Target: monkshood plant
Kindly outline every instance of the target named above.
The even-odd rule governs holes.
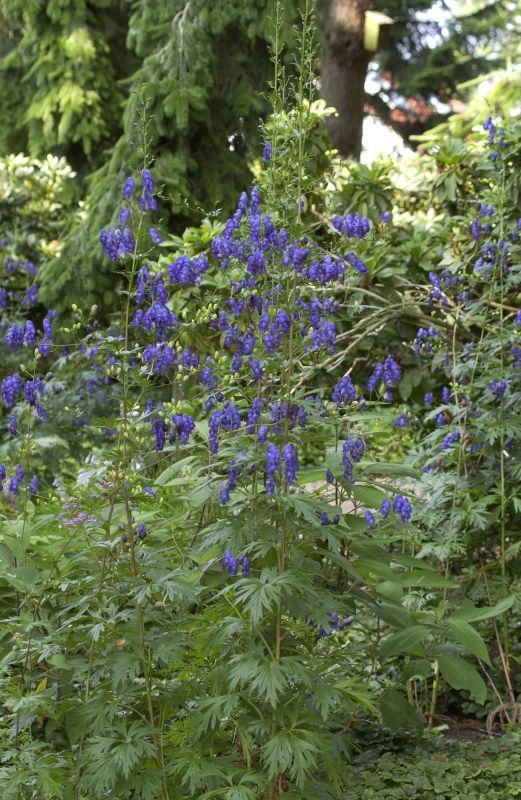
[[[305,139],[315,119],[308,101],[295,106],[290,130],[275,124],[266,143],[258,185],[240,197],[235,216],[212,230],[207,251],[169,257],[167,236],[157,219],[157,191],[150,167],[124,181],[120,223],[101,232],[100,245],[127,282],[120,313],[107,333],[84,323],[71,332],[67,364],[86,362],[96,379],[86,393],[105,392],[104,416],[83,415],[83,401],[74,401],[92,451],[87,464],[31,503],[28,490],[3,511],[12,533],[5,552],[7,600],[13,613],[5,648],[6,736],[8,747],[2,774],[8,798],[41,796],[178,798],[332,797],[350,780],[344,769],[350,717],[361,710],[374,712],[380,687],[388,689],[380,703],[387,724],[419,725],[419,714],[395,680],[374,678],[378,657],[416,656],[415,671],[441,630],[433,611],[403,607],[412,587],[437,591],[453,584],[403,548],[386,546],[413,535],[410,479],[418,473],[398,465],[376,463],[372,438],[381,403],[391,403],[403,372],[391,352],[372,362],[363,382],[353,380],[349,362],[330,390],[315,381],[319,362],[336,351],[338,319],[360,326],[362,310],[345,301],[366,279],[368,268],[360,254],[376,234],[368,219],[355,213],[328,218],[309,209],[314,186],[306,168]],[[351,631],[374,634],[370,671],[355,672],[361,649]],[[383,624],[397,630],[389,638]],[[314,463],[303,463],[312,450]]]
[[[136,309],[132,315],[132,336],[150,340],[133,355],[149,378],[160,377],[170,396],[133,407],[137,419],[148,425],[156,454],[170,453],[169,465],[149,487],[156,494],[173,485],[192,487],[184,499],[194,511],[180,526],[192,536],[187,556],[200,570],[201,590],[194,614],[191,644],[198,656],[194,673],[193,704],[182,712],[177,755],[166,769],[188,796],[245,796],[297,796],[308,786],[321,793],[331,784],[340,787],[339,756],[344,746],[340,732],[344,715],[358,706],[373,707],[366,686],[348,675],[349,650],[341,645],[358,602],[375,605],[364,587],[391,569],[370,536],[377,519],[367,507],[360,517],[354,487],[355,470],[366,450],[363,434],[363,400],[347,374],[328,398],[300,382],[303,365],[335,349],[335,286],[364,272],[362,263],[353,268],[341,257],[321,251],[305,235],[297,239],[262,210],[259,188],[241,196],[236,214],[212,241],[210,258],[181,256],[164,267],[149,262],[137,271]],[[318,490],[307,487],[318,472],[300,470],[299,455],[303,441],[309,436],[323,444],[324,454]],[[390,497],[382,496],[380,516],[399,526],[408,523],[413,509],[406,497],[389,489]],[[114,261],[135,250],[131,230],[123,227],[102,233],[102,244]],[[401,370],[390,354],[370,375],[369,390],[392,392]],[[369,232],[367,219],[356,217],[334,221],[344,236],[355,241]],[[200,310],[195,320],[183,319],[182,307],[187,286],[200,297]],[[152,205],[152,176],[144,170],[141,207]],[[198,339],[212,344],[210,351],[194,353],[183,342]],[[213,301],[221,287],[228,285],[228,297],[219,308]],[[268,163],[273,151],[267,142],[263,157]],[[127,439],[132,439],[132,419],[127,419]],[[159,234],[154,228],[147,233],[157,242]],[[296,203],[295,229],[301,217]]]
[[[391,353],[372,366],[363,389],[352,382],[348,368],[331,393],[303,380],[305,366],[336,350],[336,317],[343,307],[335,295],[361,280],[368,270],[355,249],[371,232],[369,220],[357,214],[332,219],[329,226],[330,249],[317,245],[301,221],[305,200],[302,175],[285,186],[284,202],[263,209],[261,196],[278,197],[276,158],[288,145],[276,135],[264,147],[265,170],[258,186],[241,196],[236,213],[213,239],[209,254],[154,258],[152,247],[162,245],[159,226],[150,227],[144,214],[155,211],[154,180],[149,170],[125,182],[121,225],[101,232],[101,244],[114,263],[130,263],[122,347],[117,348],[115,375],[122,385],[122,414],[110,485],[111,509],[122,502],[127,510],[123,545],[133,553],[134,579],[147,585],[138,596],[151,598],[148,554],[141,566],[142,541],[150,549],[157,529],[172,536],[198,589],[175,623],[190,654],[176,665],[178,682],[190,674],[190,684],[177,695],[178,707],[165,718],[169,733],[156,737],[157,714],[165,714],[166,697],[152,677],[158,666],[153,641],[140,609],[148,719],[165,790],[174,784],[176,796],[194,797],[325,796],[340,791],[345,779],[341,765],[349,714],[358,708],[375,709],[368,685],[350,672],[349,628],[373,612],[399,630],[383,653],[387,657],[421,646],[431,635],[433,622],[426,613],[420,625],[400,606],[403,586],[450,587],[452,583],[412,556],[386,553],[381,537],[402,538],[414,512],[407,491],[371,478],[380,469],[368,461],[364,425],[376,399],[390,402],[402,372]],[[86,742],[84,762],[91,792],[121,784],[101,783],[90,766],[99,752],[95,741]],[[396,690],[386,698],[405,723],[418,724],[416,709]],[[308,439],[322,447],[321,466],[303,470],[299,453]],[[171,519],[162,511],[141,522],[148,498],[171,505]],[[186,310],[189,295],[196,295],[198,310],[190,320]],[[305,134],[306,103],[296,115]],[[380,474],[405,474],[381,465]],[[293,187],[294,203],[287,201]]]
[[[55,399],[90,452],[79,470],[70,461],[54,487],[34,492],[24,484],[6,503],[9,481],[2,479],[2,601],[8,622],[2,644],[2,690],[7,699],[1,725],[5,754],[0,774],[6,799],[63,798],[267,798],[338,797],[350,782],[344,766],[352,715],[380,710],[388,727],[421,725],[412,680],[420,674],[427,685],[441,645],[456,666],[455,688],[463,673],[474,698],[483,697],[479,674],[460,653],[476,651],[476,632],[465,622],[466,640],[438,614],[453,583],[411,552],[410,543],[419,541],[413,488],[420,471],[379,460],[376,446],[382,410],[395,402],[403,373],[395,351],[373,354],[360,365],[339,356],[339,330],[360,340],[378,324],[378,310],[357,299],[370,297],[371,255],[389,231],[389,214],[329,213],[307,145],[317,126],[316,107],[310,102],[309,19],[304,26],[298,85],[290,91],[276,66],[273,111],[255,187],[241,195],[232,219],[207,224],[193,249],[189,232],[180,243],[161,228],[152,163],[145,148],[143,170],[122,180],[122,206],[100,235],[100,244],[122,279],[121,305],[107,331],[96,325],[89,309],[72,309],[76,316],[57,352],[52,373],[35,353],[42,343],[38,320],[33,334],[18,306],[5,322],[3,346],[26,356],[30,376],[14,364],[5,377],[4,406],[8,413],[32,414],[26,441],[34,442],[39,402],[48,413]],[[407,656],[403,682],[395,668],[381,674],[380,662]],[[337,359],[328,385],[316,379],[331,356]],[[45,388],[31,405],[30,382],[40,377]],[[28,465],[39,449],[27,450]]]

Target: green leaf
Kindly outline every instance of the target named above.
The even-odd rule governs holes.
[[[466,606],[461,608],[454,612],[451,618],[464,620],[467,622],[475,622],[495,617],[507,611],[512,606],[517,596],[513,594],[501,600],[495,605],[491,607],[476,608],[475,606]]]
[[[320,750],[317,741],[318,736],[309,731],[295,727],[288,730],[281,730],[262,747],[262,759],[267,768],[270,780],[285,772],[289,772],[291,778],[299,788],[303,787],[307,777],[316,767]]]
[[[489,654],[485,642],[478,632],[473,627],[463,620],[451,617],[445,621],[446,626],[449,630],[455,640],[461,644],[470,652],[490,666],[491,664]]]
[[[414,624],[414,620],[405,609],[398,605],[383,602],[379,604],[374,604],[373,609],[376,614],[389,625],[396,628],[406,628],[409,626]]]
[[[423,718],[419,711],[412,706],[401,692],[391,687],[384,693],[380,699],[380,708],[384,725],[389,728],[392,732],[397,732],[400,728],[405,727],[420,729],[423,727]]]
[[[380,650],[381,657],[385,659],[406,651],[428,638],[430,634],[429,628],[421,625],[413,625],[393,635],[382,643]]]
[[[452,654],[440,654],[437,658],[441,673],[446,682],[455,689],[464,689],[470,692],[471,696],[480,704],[484,704],[487,693],[487,687],[477,670],[473,665],[458,655]]]
[[[229,673],[231,689],[248,686],[253,693],[257,693],[274,708],[276,708],[278,699],[287,687],[287,677],[279,664],[266,657],[248,653],[235,655],[231,660],[231,668]]]
[[[411,571],[411,572],[400,575],[399,578],[403,586],[410,587],[437,588],[457,588],[456,584],[453,583],[437,573],[420,571]]]
[[[360,472],[393,477],[408,477],[416,479],[421,479],[421,472],[418,470],[400,463],[382,463],[363,462],[357,466]]]
[[[352,494],[354,498],[366,506],[373,508],[377,508],[381,505],[382,501],[386,496],[386,493],[369,486],[354,485]]]
[[[377,585],[376,588],[377,593],[397,603],[400,603],[403,595],[403,588],[400,582],[386,580]]]

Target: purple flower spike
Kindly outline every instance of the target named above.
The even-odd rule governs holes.
[[[297,451],[292,444],[287,444],[284,448],[285,473],[288,484],[294,484],[296,480],[296,477],[299,466]]]
[[[237,560],[234,558],[229,550],[225,550],[223,557],[223,564],[226,570],[232,575],[237,575]]]
[[[123,195],[126,200],[130,199],[133,193],[135,186],[135,182],[133,177],[129,176],[125,181],[123,188]]]
[[[366,510],[364,513],[364,517],[369,529],[373,529],[376,525],[376,520],[373,514],[370,510]]]

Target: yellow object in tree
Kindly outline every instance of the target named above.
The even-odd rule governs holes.
[[[364,41],[364,50],[371,52],[375,52],[379,49],[380,31],[380,27],[384,25],[390,25],[395,21],[385,14],[377,11],[369,10],[365,12]]]

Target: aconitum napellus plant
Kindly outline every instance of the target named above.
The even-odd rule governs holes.
[[[193,509],[181,524],[192,539],[194,568],[207,596],[207,622],[194,632],[197,645],[214,664],[210,683],[205,668],[174,768],[185,791],[201,790],[214,784],[194,784],[187,767],[197,730],[206,729],[198,757],[212,759],[209,744],[216,737],[232,749],[230,767],[247,780],[248,769],[235,745],[234,723],[205,722],[205,712],[226,692],[229,721],[241,718],[251,729],[264,788],[271,798],[283,772],[296,787],[312,786],[338,745],[329,723],[349,702],[369,703],[368,693],[348,673],[348,654],[333,647],[348,636],[348,625],[331,625],[331,619],[351,620],[358,607],[377,608],[372,597],[360,585],[354,595],[348,586],[355,573],[371,584],[379,580],[365,564],[380,525],[409,526],[413,509],[408,499],[389,485],[388,497],[380,491],[374,513],[353,495],[359,467],[370,445],[364,434],[363,414],[373,401],[392,402],[402,370],[391,352],[369,364],[365,385],[356,386],[348,365],[331,392],[302,380],[306,365],[315,365],[337,350],[337,318],[342,304],[337,292],[362,281],[368,269],[356,253],[357,241],[367,236],[371,223],[358,215],[330,221],[322,242],[300,233],[302,200],[295,199],[294,214],[288,218],[262,205],[268,177],[240,196],[235,214],[216,231],[208,251],[167,256],[169,244],[158,239],[153,169],[125,181],[123,209],[118,226],[101,231],[100,242],[109,258],[128,270],[128,327],[117,358],[123,396],[133,399],[119,426],[120,469],[112,473],[129,513],[122,546],[137,549],[154,537],[154,522],[148,524],[146,540],[138,526],[147,508],[164,494],[159,463],[182,485],[191,486],[185,502]],[[323,443],[321,480],[311,483],[305,450],[310,441]],[[294,729],[291,753],[283,757],[277,746],[290,728]],[[188,296],[196,298],[197,310],[191,319],[185,310]],[[278,153],[274,142],[265,168],[271,170]],[[131,369],[139,372],[137,393],[132,387]]]

